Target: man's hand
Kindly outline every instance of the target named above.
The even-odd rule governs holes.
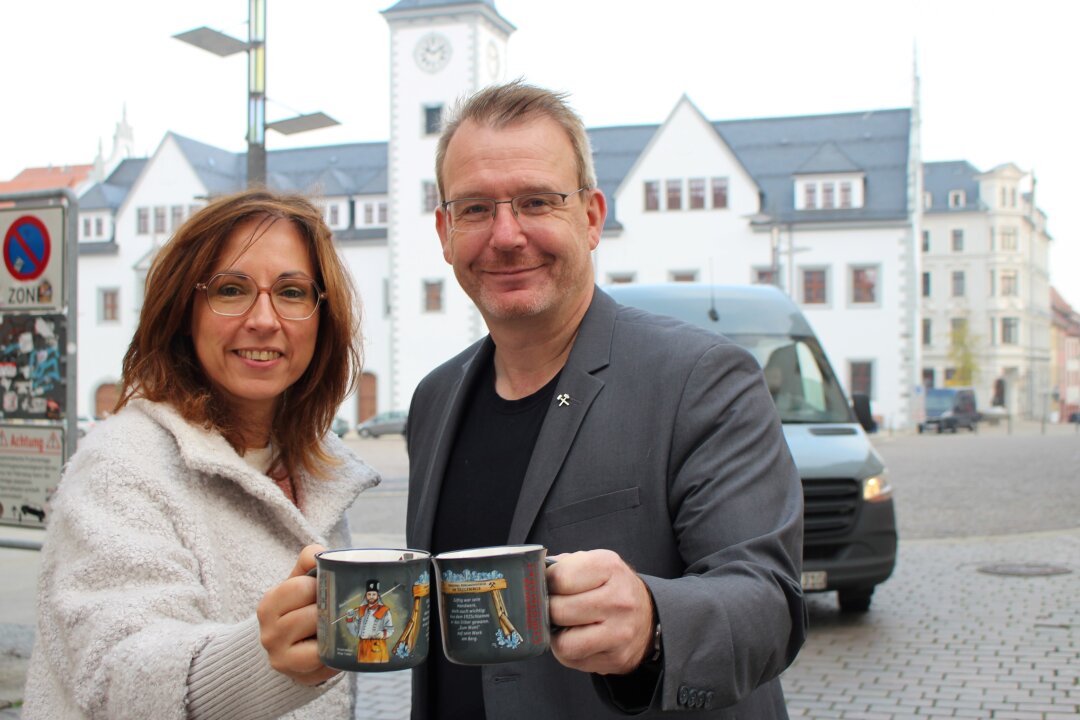
[[[317,625],[316,580],[306,574],[316,565],[315,554],[325,549],[318,545],[309,545],[303,549],[288,579],[268,591],[257,606],[257,615],[260,626],[260,641],[269,654],[270,664],[276,670],[304,685],[316,685],[329,679],[341,671],[325,666],[319,659],[316,639]]]
[[[654,612],[652,598],[645,584],[629,566],[614,552],[605,549],[554,556],[557,563],[548,568],[546,576],[550,597],[551,622],[564,628],[552,636],[551,649],[557,660],[564,665],[577,670],[602,674],[626,674],[636,669],[651,649],[654,627]]]

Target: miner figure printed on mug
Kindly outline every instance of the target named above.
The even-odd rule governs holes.
[[[318,648],[320,659],[328,666],[349,671],[376,672],[413,668],[427,657],[430,619],[430,555],[424,551],[404,549],[343,549],[322,552],[317,555]]]

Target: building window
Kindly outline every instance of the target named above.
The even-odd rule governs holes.
[[[924,192],[923,199],[924,210],[932,209],[932,193],[928,192]]]
[[[692,178],[688,180],[689,204],[689,209],[704,209],[706,197],[706,183],[704,178]]]
[[[645,211],[658,211],[660,208],[659,193],[660,195],[659,181],[645,181],[644,186],[644,207]]]
[[[724,209],[728,208],[729,194],[728,178],[722,177],[716,177],[711,179],[712,193],[712,207],[715,209]]]
[[[423,110],[424,120],[424,135],[434,135],[440,133],[442,128],[442,121],[443,105],[437,105],[425,106]]]
[[[966,193],[962,190],[950,190],[948,197],[948,208],[963,208],[966,204]]]
[[[848,209],[852,207],[852,183],[849,181],[843,181],[839,183],[839,199],[840,208]]]
[[[833,182],[824,182],[822,185],[822,209],[831,209],[835,207],[835,201],[834,196],[835,190],[835,186]]]
[[[104,237],[104,223],[103,218],[98,217],[94,219],[95,237]]]
[[[852,394],[860,394],[868,396],[872,396],[873,379],[873,361],[850,361],[850,390]]]
[[[432,181],[423,181],[422,187],[423,197],[423,212],[428,213],[434,212],[438,204],[438,191],[436,183]]]
[[[855,304],[872,304],[877,302],[877,277],[878,271],[876,267],[852,267],[851,272],[851,302]]]
[[[83,237],[91,237],[91,222],[90,218],[83,218]]]
[[[935,373],[934,368],[923,368],[922,373],[922,382],[924,387],[934,387]]]
[[[751,281],[753,284],[766,285],[776,285],[778,278],[777,270],[771,267],[758,267],[752,269],[752,274]]]
[[[363,219],[364,225],[374,225],[374,217],[375,207],[373,203],[365,203],[363,207]]]
[[[805,304],[825,304],[827,301],[827,271],[821,267],[814,269],[804,269],[801,274],[802,280],[802,302]]]
[[[1016,270],[1003,270],[1001,273],[1001,295],[1004,297],[1016,297],[1019,295],[1018,280],[1018,274]]]
[[[166,208],[163,206],[154,207],[154,233],[166,233]]]
[[[1014,317],[1006,317],[1001,319],[1001,343],[1005,345],[1015,345],[1019,344],[1019,319]]]
[[[932,320],[929,318],[922,318],[921,343],[924,346],[930,346],[932,343]]]
[[[947,367],[944,372],[945,384],[949,386],[952,382],[956,374],[956,369],[953,367]]]
[[[183,206],[172,206],[170,210],[171,212],[171,229],[174,233],[181,226],[184,220],[184,210]]]
[[[137,208],[136,214],[137,220],[137,234],[144,235],[149,234],[149,209],[145,207]]]
[[[625,273],[608,273],[608,280],[609,284],[626,284],[633,283],[635,278],[635,273],[629,272]]]
[[[103,288],[99,290],[99,322],[119,322],[119,289],[115,288]]]
[[[927,254],[930,250],[930,230],[922,230],[922,251]]]
[[[815,209],[817,206],[817,185],[813,183],[806,183],[804,187],[804,205],[805,209]]]
[[[953,252],[963,252],[964,246],[964,233],[963,229],[953,229],[951,232],[951,243]]]
[[[965,294],[965,275],[963,271],[953,271],[952,276],[952,297],[963,297]]]
[[[377,216],[378,224],[384,226],[388,223],[388,202],[379,202],[377,208]]]
[[[433,281],[423,281],[423,312],[428,313],[441,312],[443,309],[443,281],[439,280]]]
[[[1018,232],[1016,227],[1005,227],[1001,229],[1001,251],[1016,251],[1018,248]]]
[[[667,210],[680,210],[682,205],[682,179],[668,179],[666,183]]]
[[[922,297],[930,297],[931,293],[931,272],[922,272]]]
[[[697,282],[697,271],[693,270],[683,270],[681,271],[671,271],[669,275],[671,282]]]

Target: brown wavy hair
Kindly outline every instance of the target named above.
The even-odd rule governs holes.
[[[307,245],[317,282],[327,295],[319,308],[319,326],[313,358],[302,376],[283,394],[270,432],[278,460],[291,477],[300,468],[315,476],[326,476],[326,466],[335,463],[322,444],[342,400],[354,389],[362,364],[359,304],[354,285],[333,244],[332,235],[318,208],[303,196],[256,189],[218,198],[191,216],[159,250],[145,279],[145,298],[138,325],[123,361],[120,397],[116,411],[136,397],[172,405],[187,421],[220,432],[238,452],[242,452],[241,416],[237,418],[214,388],[197,359],[190,330],[196,283],[206,281],[232,231],[251,219],[291,222]]]

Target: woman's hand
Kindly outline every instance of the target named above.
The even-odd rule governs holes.
[[[268,591],[258,605],[257,612],[260,628],[260,641],[268,653],[271,666],[299,683],[311,686],[324,682],[341,671],[323,665],[318,656],[316,636],[317,625],[316,580],[306,574],[316,565],[315,554],[325,549],[319,545],[309,545],[303,549],[288,579]]]

